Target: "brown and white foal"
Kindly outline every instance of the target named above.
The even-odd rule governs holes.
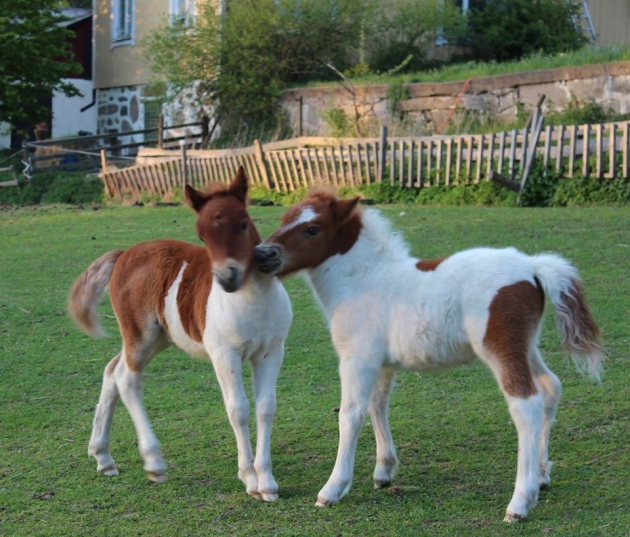
[[[101,333],[97,310],[99,298],[107,286],[123,340],[122,350],[105,368],[101,395],[95,414],[88,453],[96,458],[98,471],[108,475],[117,475],[118,471],[110,453],[110,431],[116,403],[120,397],[130,414],[139,439],[139,448],[149,480],[164,482],[166,466],[142,402],[141,386],[142,372],[154,356],[172,344],[193,356],[211,359],[237,441],[239,478],[245,483],[248,495],[272,502],[278,498],[278,486],[271,472],[270,441],[276,406],[276,382],[283,359],[285,341],[292,319],[291,305],[283,286],[277,279],[254,270],[254,249],[261,239],[246,210],[247,180],[241,167],[229,187],[219,187],[205,194],[186,185],[186,202],[198,213],[197,232],[206,247],[173,240],[156,240],[139,244],[126,251],[110,251],[92,263],[73,285],[69,301],[70,314],[84,331],[93,336]],[[254,458],[249,435],[249,405],[242,379],[242,363],[248,359],[252,364],[257,416],[257,444]]]
[[[340,439],[335,469],[318,496],[317,506],[335,504],[350,491],[357,440],[367,411],[370,415],[376,437],[377,461],[373,477],[376,488],[387,486],[394,477],[398,462],[388,423],[389,396],[397,370],[431,372],[462,364],[479,357],[493,372],[504,395],[518,433],[518,467],[514,493],[504,520],[524,519],[537,501],[539,488],[549,484],[548,438],[560,397],[561,383],[545,364],[538,347],[545,294],[554,309],[564,348],[569,351],[578,365],[583,365],[598,379],[603,355],[598,340],[599,330],[586,303],[578,274],[571,264],[556,254],[526,255],[512,248],[502,249],[479,248],[463,251],[444,259],[422,261],[410,255],[407,245],[378,211],[357,209],[358,198],[343,201],[328,191],[316,190],[304,201],[290,208],[282,219],[281,227],[255,249],[261,271],[282,276],[303,270],[329,322],[332,339],[340,359],[341,403],[339,418]]]

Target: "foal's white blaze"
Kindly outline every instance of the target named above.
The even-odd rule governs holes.
[[[276,233],[282,234],[302,224],[307,223],[315,219],[317,214],[312,207],[306,205],[302,210],[296,219],[287,224],[280,228],[280,230]]]
[[[177,297],[184,273],[189,263],[183,262],[182,266],[176,278],[169,289],[164,301],[164,315],[168,328],[169,337],[170,341],[189,354],[202,359],[208,356],[202,344],[195,342],[186,332],[183,326],[177,302]],[[191,312],[183,312],[186,314]]]

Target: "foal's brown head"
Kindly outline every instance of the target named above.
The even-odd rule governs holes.
[[[217,281],[226,292],[234,292],[241,288],[248,278],[254,259],[254,247],[262,241],[246,209],[248,181],[242,166],[229,186],[217,186],[206,192],[197,191],[189,185],[185,186],[185,197],[188,205],[199,214],[196,226],[199,238],[203,241],[212,263],[212,272]]]

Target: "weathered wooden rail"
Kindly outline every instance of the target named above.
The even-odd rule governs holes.
[[[173,151],[154,149],[140,149],[134,166],[123,169],[111,169],[105,165],[101,176],[111,197],[118,197],[146,192],[163,195],[188,182],[200,188],[213,181],[228,182],[234,175],[239,165],[243,165],[251,180],[270,189],[285,192],[320,184],[351,187],[386,181],[408,187],[419,188],[430,186],[476,183],[490,179],[495,172],[513,180],[526,174],[534,159],[542,160],[544,167],[554,167],[562,176],[571,177],[578,173],[603,179],[619,176],[630,177],[629,146],[630,121],[591,125],[543,127],[542,119],[531,128],[479,135],[439,135],[415,138],[388,138],[385,129],[379,138],[361,139],[338,139],[303,137],[263,145],[257,142],[251,147],[228,150],[189,150]]]

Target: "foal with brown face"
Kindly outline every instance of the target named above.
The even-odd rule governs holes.
[[[122,350],[105,368],[101,396],[96,410],[88,453],[96,458],[98,471],[110,476],[119,474],[110,452],[110,431],[116,403],[120,397],[130,414],[139,439],[139,448],[149,480],[164,482],[166,466],[142,402],[141,383],[143,370],[154,357],[172,343],[192,356],[208,358],[213,364],[237,443],[239,478],[244,482],[248,495],[271,502],[278,498],[278,486],[271,472],[270,441],[276,405],[276,382],[283,359],[285,341],[292,319],[291,306],[285,290],[278,280],[254,269],[254,249],[261,239],[246,210],[247,180],[241,167],[229,187],[218,187],[204,194],[186,185],[186,202],[198,213],[197,232],[205,247],[174,240],[156,240],[136,245],[126,251],[110,251],[92,263],[73,285],[69,301],[69,312],[80,327],[92,336],[101,334],[97,310],[99,298],[107,286],[123,340]],[[253,369],[257,426],[257,445],[254,457],[249,436],[249,404],[243,384],[242,369],[244,361],[250,361]]]
[[[518,433],[518,458],[516,486],[504,520],[524,519],[537,501],[539,488],[549,484],[551,464],[548,459],[548,440],[560,396],[560,381],[546,365],[538,346],[545,296],[554,310],[564,348],[597,379],[603,356],[598,340],[599,330],[586,303],[577,271],[568,261],[555,254],[526,255],[514,249],[474,248],[442,259],[420,260],[410,254],[404,240],[376,210],[361,211],[357,199],[343,200],[328,191],[316,190],[305,200],[290,208],[282,219],[281,227],[256,249],[261,271],[282,276],[303,270],[329,322],[332,339],[340,359],[341,399],[339,418],[340,439],[336,464],[327,483],[319,493],[317,505],[334,505],[351,490],[356,444],[366,413],[370,414],[376,439],[375,488],[389,485],[399,464],[388,423],[389,395],[398,370],[432,372],[466,363],[478,357],[491,368],[504,395]]]

